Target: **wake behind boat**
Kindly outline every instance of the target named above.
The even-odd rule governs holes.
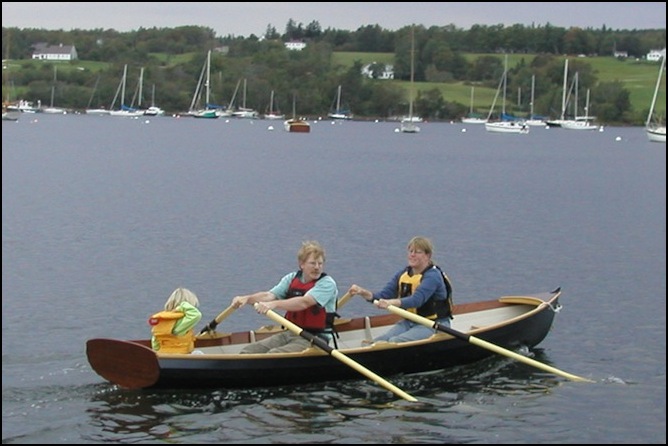
[[[97,374],[122,388],[243,388],[279,386],[340,380],[359,379],[360,375],[355,369],[337,361],[323,350],[314,346],[301,352],[273,354],[239,354],[240,350],[246,345],[272,335],[283,329],[279,326],[265,326],[256,330],[231,333],[214,332],[198,336],[193,354],[163,354],[152,351],[149,339],[130,341],[98,338],[86,341],[86,352],[88,361]],[[462,339],[439,331],[428,339],[402,343],[378,342],[367,346],[368,341],[384,332],[401,318],[395,314],[389,314],[338,320],[336,326],[339,335],[336,346],[337,352],[383,376],[431,371],[471,363],[493,355],[492,351],[473,344],[472,339],[508,349],[536,346],[548,335],[559,307],[560,288],[550,292],[516,296],[505,296],[492,300],[455,305],[452,329],[460,331]]]

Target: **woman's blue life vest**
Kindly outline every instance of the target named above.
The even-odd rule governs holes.
[[[285,317],[289,320],[308,332],[315,334],[326,332],[333,332],[334,320],[338,315],[336,312],[332,313],[327,313],[324,307],[317,304],[303,310],[297,311],[287,311]],[[328,274],[322,273],[318,279],[304,283],[301,281],[302,271],[298,271],[292,280],[287,290],[286,299],[295,297],[304,296],[309,290],[313,288],[318,281]]]
[[[414,313],[431,320],[439,319],[448,317],[452,318],[453,303],[452,296],[452,286],[450,281],[446,274],[436,265],[432,264],[421,274],[412,274],[412,269],[409,265],[400,276],[398,286],[399,298],[411,296],[422,280],[424,272],[432,268],[437,269],[440,273],[445,285],[446,291],[446,296],[445,300],[436,300],[434,296],[430,297],[423,305],[418,308],[408,308],[407,311]]]

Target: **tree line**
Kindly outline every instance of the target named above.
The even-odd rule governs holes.
[[[338,85],[342,85],[347,104],[358,116],[388,117],[404,113],[407,100],[404,89],[396,83],[364,78],[360,75],[362,62],[345,67],[334,65],[332,54],[339,51],[393,53],[395,79],[408,80],[410,73],[410,31],[414,28],[416,49],[415,80],[422,82],[463,82],[495,88],[503,71],[502,57],[480,56],[470,62],[465,55],[472,53],[510,53],[528,55],[508,71],[509,91],[529,91],[532,76],[542,80],[536,86],[534,106],[539,113],[552,114],[560,110],[563,75],[563,55],[612,55],[613,51],[626,51],[630,57],[643,57],[651,49],[665,48],[665,30],[629,30],[562,28],[550,26],[496,25],[492,26],[476,25],[467,30],[451,25],[439,27],[407,26],[396,31],[385,30],[377,25],[364,26],[355,31],[322,29],[316,20],[306,25],[289,20],[282,35],[270,24],[262,36],[219,36],[209,27],[143,28],[128,32],[101,29],[72,31],[2,28],[3,53],[13,60],[30,58],[35,42],[75,45],[80,60],[69,64],[75,67],[80,61],[99,62],[99,68],[59,70],[57,84],[59,106],[81,110],[89,106],[109,106],[125,64],[130,65],[130,79],[144,67],[145,92],[155,86],[157,104],[173,113],[187,110],[208,49],[213,49],[211,90],[214,102],[228,103],[240,78],[249,84],[247,105],[262,112],[267,105],[270,91],[277,91],[278,104],[286,111],[296,94],[299,114],[325,115]],[[630,110],[629,94],[620,83],[599,83],[589,64],[579,58],[570,69],[578,71],[581,90],[591,89],[597,116],[609,123],[637,123],[639,112]],[[11,72],[13,85],[28,100],[49,98],[53,82],[53,63],[43,62]],[[415,105],[427,119],[457,119],[468,111],[468,105],[445,100],[438,87],[420,92]],[[297,40],[308,43],[303,51],[288,51],[283,44]]]

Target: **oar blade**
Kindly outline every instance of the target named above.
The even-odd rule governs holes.
[[[136,389],[150,387],[156,383],[160,375],[160,366],[155,352],[149,348],[133,342],[120,340],[98,338],[89,340],[86,344],[86,355],[91,366],[96,373],[108,381],[128,389]]]
[[[524,363],[569,379],[582,382],[594,382],[594,381],[565,372],[509,350],[497,345],[473,336],[471,336],[435,322],[414,313],[409,312],[396,306],[390,305],[387,309],[391,312],[416,323],[444,332],[475,345],[494,352],[517,360]]]

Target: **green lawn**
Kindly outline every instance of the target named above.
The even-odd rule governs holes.
[[[588,57],[579,59],[592,65],[594,71],[600,82],[607,82],[620,81],[629,92],[633,110],[640,112],[648,108],[652,98],[658,74],[659,64],[645,61],[636,61],[629,59],[623,61],[610,57]],[[443,96],[447,101],[458,102],[469,105],[470,101],[471,87],[462,82],[448,83],[437,83],[415,82],[416,89],[421,91],[438,88]],[[394,60],[394,53],[335,52],[333,56],[335,65],[350,66],[358,59],[364,64],[375,62],[393,64]],[[492,88],[475,87],[474,107],[479,110],[486,110],[491,106],[496,90]],[[657,112],[665,114],[666,108],[665,76],[660,90],[656,106]],[[509,54],[507,63],[512,67],[524,59],[527,64],[532,60],[533,55],[521,54]],[[393,82],[408,89],[407,81],[378,81],[382,82]],[[485,54],[466,54],[466,59],[472,60]],[[505,55],[497,54],[488,54],[502,59]]]

